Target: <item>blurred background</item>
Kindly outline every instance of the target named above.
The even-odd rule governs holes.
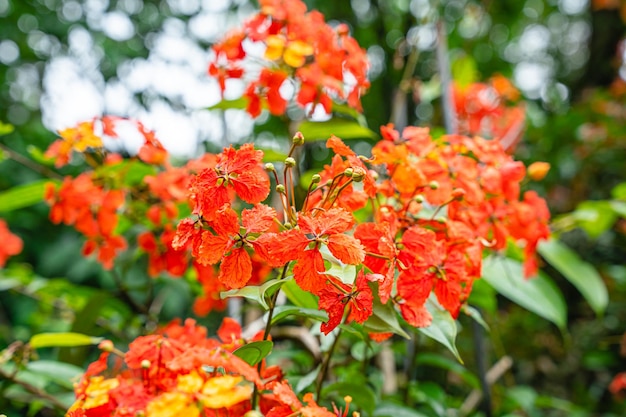
[[[461,83],[481,82],[498,73],[510,79],[526,102],[526,129],[515,155],[526,162],[547,161],[552,167],[545,180],[531,186],[547,199],[563,241],[599,271],[611,295],[606,313],[597,316],[577,291],[554,270],[547,270],[566,297],[569,324],[566,331],[491,293],[492,307],[483,309],[491,328],[485,348],[489,362],[508,354],[514,358],[513,368],[494,389],[495,415],[561,416],[580,415],[617,416],[626,414],[626,407],[606,390],[615,373],[626,369],[626,361],[620,355],[620,342],[626,326],[626,213],[614,210],[611,201],[625,198],[626,158],[626,2],[620,0],[355,0],[348,1],[308,0],[307,5],[322,12],[330,23],[345,22],[369,56],[371,89],[363,99],[365,122],[374,133],[383,124],[442,126],[441,81],[436,54],[437,26],[441,21],[448,45],[452,78]],[[15,131],[1,137],[0,190],[42,179],[42,174],[15,161],[13,154],[41,161],[43,151],[57,137],[55,132],[104,113],[139,119],[181,160],[224,146],[252,141],[282,144],[290,137],[288,129],[266,114],[254,121],[243,110],[214,108],[221,100],[219,86],[207,73],[211,45],[259,8],[257,3],[244,0],[0,0],[0,121],[14,125]],[[27,340],[33,333],[61,328],[68,322],[56,303],[76,286],[107,289],[113,285],[95,261],[77,257],[82,243],[72,229],[49,224],[47,205],[41,204],[0,214],[27,244],[13,269],[0,274],[34,274],[36,284],[17,293],[0,289],[0,351],[14,340]],[[430,381],[415,389],[415,402],[428,397],[454,408],[463,398],[461,383],[431,364],[418,369],[417,380]],[[161,285],[173,291],[164,308],[164,318],[188,315],[192,289],[167,278]],[[28,400],[1,395],[9,387],[0,380],[0,412],[22,413]],[[461,332],[459,348],[467,352],[467,369],[475,370],[471,332]],[[322,166],[327,155],[323,145],[311,145],[312,168]],[[245,86],[229,81],[225,99],[238,99]],[[366,137],[349,142],[365,155],[374,139]],[[79,173],[79,166],[68,166],[61,174]]]

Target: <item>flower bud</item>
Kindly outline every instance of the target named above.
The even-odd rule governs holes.
[[[151,364],[149,360],[145,359],[141,361],[141,368],[146,369],[150,368]]]
[[[251,410],[247,412],[242,416],[245,417],[263,417],[263,415],[257,411],[255,410]]]
[[[348,177],[352,177],[352,176],[354,172],[352,168],[346,168],[344,172],[344,175]]]
[[[420,204],[424,202],[424,196],[420,194],[418,195],[417,195],[412,199],[416,202]]]
[[[355,168],[353,173],[352,178],[355,182],[362,182],[366,174],[365,170],[359,167],[358,167],[356,168]]]
[[[98,346],[99,349],[105,352],[111,352],[114,350],[114,346],[112,341],[108,340],[103,340]]]
[[[439,188],[439,184],[438,182],[433,180],[427,185],[433,190],[435,190]]]
[[[294,167],[296,164],[296,162],[294,158],[292,157],[287,157],[284,162],[286,167]]]
[[[464,197],[466,193],[464,189],[458,188],[456,188],[452,190],[452,198],[456,200],[460,200]]]
[[[321,176],[318,174],[314,174],[311,178],[311,182],[312,184],[316,184],[320,182],[321,180]]]
[[[270,172],[274,172],[275,170],[275,168],[273,164],[271,163],[266,163],[264,167],[266,171]]]
[[[445,224],[447,222],[447,218],[443,216],[438,216],[438,217],[434,219],[436,221],[441,224]]]
[[[303,135],[299,130],[294,136],[292,140],[292,143],[297,146],[300,146],[304,144],[304,137]]]
[[[285,191],[285,186],[281,184],[278,184],[276,187],[276,191],[280,194],[284,194],[286,190]]]
[[[528,166],[527,171],[530,178],[535,181],[540,181],[546,176],[550,169],[550,164],[546,162],[535,162]]]

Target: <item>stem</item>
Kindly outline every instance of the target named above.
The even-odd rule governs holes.
[[[269,304],[268,317],[262,340],[267,340],[270,334],[272,324],[272,320],[276,302],[280,291],[280,287],[271,297],[268,304]],[[251,407],[254,411],[256,408],[260,395],[258,387],[255,383],[251,403]],[[287,262],[283,268],[279,279],[282,280],[284,279],[289,268],[290,262]],[[257,370],[260,375],[262,369],[263,361],[258,363]]]
[[[338,344],[338,341],[341,335],[342,330],[340,327],[331,347],[328,352],[321,369],[317,387],[316,392],[316,399],[318,402],[320,401],[321,391],[323,383],[326,378],[331,359],[335,349]]]
[[[33,394],[38,397],[43,399],[51,403],[53,407],[57,409],[62,411],[66,411],[66,406],[55,397],[49,394],[37,387],[32,385],[27,382],[17,379],[16,373],[8,373],[0,368],[0,376],[4,379],[8,380],[22,387],[27,391]]]
[[[0,143],[0,151],[7,154],[10,158],[19,163],[43,175],[44,176],[62,181],[64,177],[56,172],[25,157],[19,153],[14,151],[6,146]]]
[[[447,134],[453,134],[457,133],[457,117],[451,85],[452,81],[451,71],[448,57],[447,38],[444,23],[441,18],[437,24],[437,45],[436,49],[439,71],[441,80],[442,98],[442,104],[444,117],[444,121]]]

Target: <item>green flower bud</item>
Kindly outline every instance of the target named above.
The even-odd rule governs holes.
[[[295,158],[289,157],[287,158],[286,158],[284,162],[287,168],[288,167],[294,167],[296,164]]]
[[[292,140],[292,143],[297,146],[299,146],[303,145],[305,140],[303,135],[299,130],[294,136]]]

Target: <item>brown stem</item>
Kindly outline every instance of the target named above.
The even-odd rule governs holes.
[[[7,154],[10,158],[19,163],[25,166],[42,175],[50,178],[59,180],[63,181],[63,176],[52,170],[43,165],[38,164],[30,159],[25,157],[19,153],[14,151],[6,146],[0,143],[0,149],[3,153]]]

